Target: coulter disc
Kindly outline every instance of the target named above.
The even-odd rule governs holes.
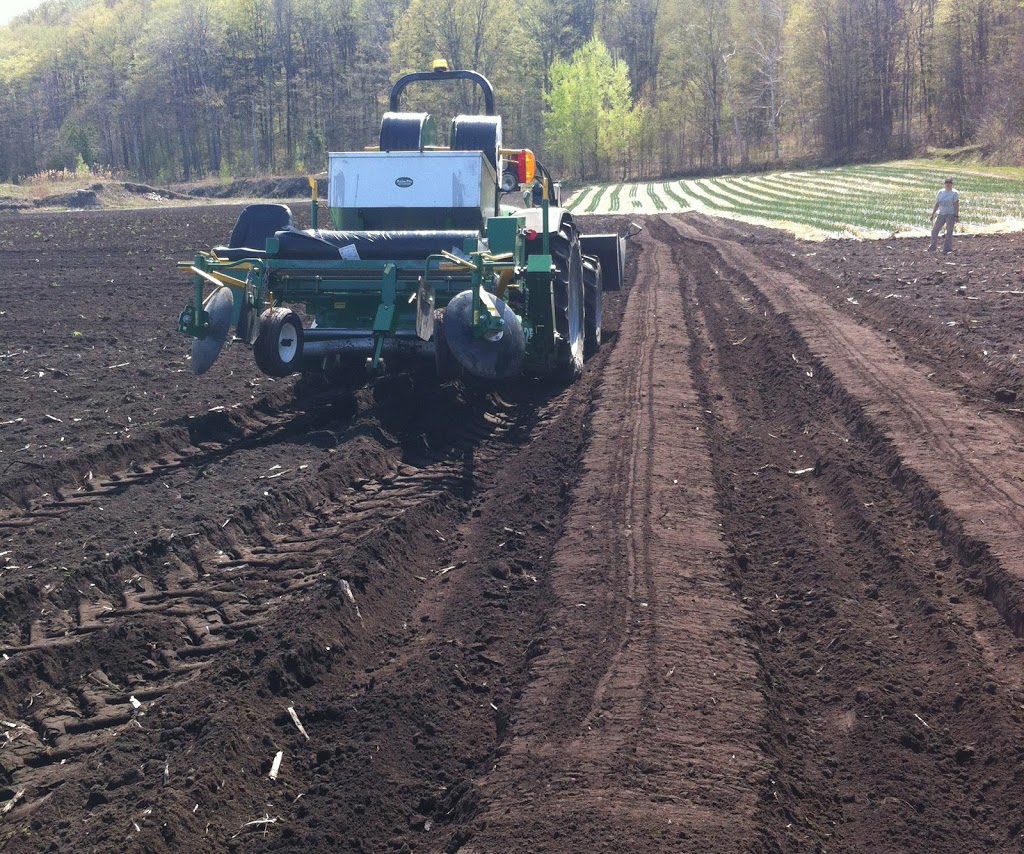
[[[443,334],[449,351],[468,373],[486,379],[502,379],[517,375],[522,371],[526,345],[523,329],[514,312],[500,299],[494,297],[494,302],[505,324],[504,330],[495,337],[477,337],[472,332],[472,292],[468,290],[457,294],[448,304],[444,312],[443,323]]]
[[[204,338],[194,338],[192,344],[192,370],[197,375],[202,375],[212,366],[218,357],[226,340],[231,324],[233,309],[233,296],[230,288],[223,285],[211,293],[204,302],[203,308],[210,315],[210,325]]]

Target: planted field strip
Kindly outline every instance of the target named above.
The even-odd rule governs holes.
[[[906,161],[896,163],[863,165],[796,172],[792,171],[658,182],[602,185],[584,188],[571,197],[566,207],[579,213],[610,214],[654,214],[692,210],[711,215],[785,228],[809,239],[840,236],[871,238],[925,235],[930,229],[929,217],[936,193],[949,169],[928,162]],[[958,228],[965,233],[1024,230],[1024,171],[1016,169],[969,167],[952,172],[961,197],[961,220]]]
[[[650,199],[658,211],[664,211],[668,209],[665,203],[661,198],[655,188],[654,184],[649,183],[647,186],[647,192]]]
[[[674,210],[687,210],[690,206],[688,201],[674,189],[673,184],[663,184],[660,188],[664,195],[670,199],[669,206]]]
[[[592,198],[588,201],[587,212],[593,212],[597,209],[601,202],[601,199],[607,187],[598,187],[593,194]],[[617,204],[615,206],[617,210]]]

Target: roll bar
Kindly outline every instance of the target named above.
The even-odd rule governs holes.
[[[426,72],[415,72],[404,75],[395,82],[390,92],[389,108],[390,112],[399,112],[399,99],[402,92],[410,83],[417,82],[444,81],[452,79],[463,79],[472,81],[479,85],[484,95],[486,108],[485,114],[491,116],[495,115],[494,98],[493,88],[487,78],[475,71],[467,70],[438,70]]]

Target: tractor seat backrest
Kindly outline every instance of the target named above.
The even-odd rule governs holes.
[[[265,249],[267,239],[274,236],[275,232],[292,227],[292,214],[288,205],[265,203],[248,205],[241,213],[231,233],[228,248],[239,248],[243,247],[261,251]]]

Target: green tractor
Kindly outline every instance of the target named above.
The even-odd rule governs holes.
[[[440,62],[432,71],[407,74],[394,83],[380,129],[379,145],[366,151],[329,153],[328,202],[331,229],[318,228],[317,183],[310,178],[312,229],[296,229],[286,204],[254,204],[243,210],[227,242],[178,265],[193,274],[195,297],[179,316],[179,331],[193,338],[191,367],[199,375],[212,367],[233,327],[235,340],[251,345],[258,369],[278,378],[297,372],[382,371],[390,358],[432,357],[442,379],[465,373],[489,380],[529,374],[570,383],[580,375],[585,358],[601,346],[601,292],[622,287],[625,235],[581,235],[572,214],[558,206],[558,187],[530,150],[503,148],[501,117],[495,114],[493,88],[484,76],[470,70],[449,70]],[[452,118],[448,145],[439,145],[436,124],[430,114],[399,111],[401,93],[412,83],[444,83],[467,79],[481,89],[485,113]],[[518,206],[501,205],[503,194],[512,194]]]

